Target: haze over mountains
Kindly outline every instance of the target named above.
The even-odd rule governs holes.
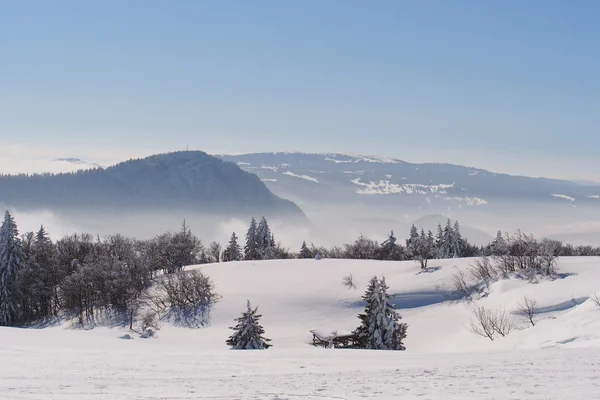
[[[485,207],[497,209],[507,202],[518,201],[574,206],[587,205],[600,206],[600,185],[584,185],[569,181],[499,174],[480,169],[456,165],[435,163],[415,164],[396,159],[367,156],[354,156],[338,154],[275,153],[260,153],[233,156],[223,155],[222,159],[236,163],[242,168],[256,174],[275,192],[288,195],[292,199],[312,199],[335,201],[342,199],[346,202],[390,203],[433,210],[443,210],[467,207]]]
[[[97,164],[76,158],[63,158],[52,161],[51,165],[78,172],[70,174],[0,177],[0,203],[26,210],[47,210],[71,214],[81,211],[77,217],[87,230],[104,232],[104,228],[85,214],[84,210],[113,211],[130,218],[130,225],[140,225],[137,215],[146,210],[156,211],[154,228],[144,228],[144,232],[152,235],[160,231],[161,219],[174,221],[170,229],[181,219],[196,213],[219,215],[244,220],[252,215],[303,221],[306,213],[312,229],[305,239],[334,244],[350,241],[360,233],[380,238],[392,229],[403,232],[414,222],[428,231],[448,218],[457,219],[462,223],[465,236],[475,244],[486,244],[497,230],[512,231],[519,229],[584,244],[597,242],[600,226],[590,217],[600,206],[600,186],[561,180],[505,175],[471,167],[436,163],[416,164],[388,158],[340,154],[264,153],[210,156],[198,150],[158,155],[125,162],[103,169]],[[203,222],[196,223],[204,228],[211,224]],[[299,237],[288,246],[294,246]]]

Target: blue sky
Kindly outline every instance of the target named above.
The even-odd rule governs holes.
[[[79,156],[103,161],[185,148],[201,149],[214,154],[271,151],[341,152],[375,154],[421,162],[436,161],[459,163],[511,173],[600,180],[600,44],[600,2],[592,1],[333,1],[113,1],[2,1],[0,4],[0,122],[1,155],[14,157]]]

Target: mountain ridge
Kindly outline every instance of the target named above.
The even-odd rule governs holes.
[[[106,168],[96,168],[56,174],[10,175],[0,177],[0,203],[25,209],[38,208],[60,209],[93,207],[104,209],[169,209],[175,207],[210,212],[221,212],[234,215],[258,212],[274,214],[303,216],[302,211],[292,202],[274,195],[256,175],[244,171],[234,164],[226,162],[200,151],[166,153],[125,161]]]

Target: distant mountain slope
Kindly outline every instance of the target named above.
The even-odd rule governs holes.
[[[286,215],[303,216],[302,211],[293,203],[275,196],[260,180],[256,175],[243,171],[236,165],[198,151],[163,154],[141,159],[127,161],[105,169],[96,168],[73,173],[6,176],[0,176],[0,204],[26,209],[44,208],[49,209],[86,209],[92,207],[96,209],[135,210],[168,210],[188,209],[200,212],[221,212],[233,215],[245,215],[252,213],[281,216]]]
[[[544,203],[573,208],[581,205],[600,206],[600,185],[583,185],[570,181],[499,174],[480,169],[455,165],[434,163],[420,164],[407,163],[401,160],[369,156],[355,156],[339,154],[267,153],[232,155],[220,155],[222,159],[236,163],[242,168],[257,174],[273,192],[296,201],[321,201],[325,200],[374,204],[392,204],[417,209],[444,210],[462,208],[486,208],[513,201]]]

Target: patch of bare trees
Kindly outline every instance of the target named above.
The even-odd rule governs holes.
[[[481,306],[477,306],[473,308],[472,315],[468,328],[471,332],[480,336],[488,338],[492,341],[499,335],[503,337],[506,336],[516,327],[515,319],[502,308],[498,308],[494,310]]]
[[[532,326],[536,326],[535,325],[534,317],[535,318],[539,312],[539,308],[537,303],[538,302],[529,298],[525,296],[523,302],[517,303],[518,307],[517,314],[525,318],[530,322]]]
[[[354,283],[352,274],[348,274],[350,275],[344,277],[342,283],[343,285],[349,289],[356,289],[356,285]]]
[[[598,306],[599,308],[600,306],[600,294],[596,293],[594,293],[591,298],[592,302]]]

